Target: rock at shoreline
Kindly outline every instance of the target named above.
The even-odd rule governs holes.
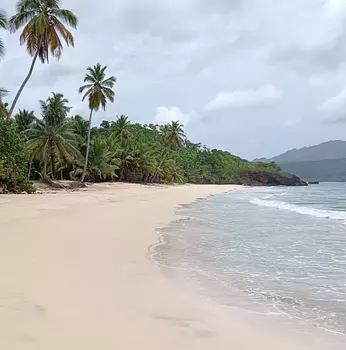
[[[240,180],[240,184],[244,185],[253,186],[309,186],[306,182],[302,180],[298,177],[294,175],[286,173],[278,173],[266,171],[241,171],[238,173]]]

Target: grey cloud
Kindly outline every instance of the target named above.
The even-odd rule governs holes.
[[[119,0],[115,2],[107,0],[92,1],[62,0],[61,5],[71,9],[80,17],[80,27],[75,33],[76,49],[66,48],[60,62],[53,61],[48,65],[38,64],[30,81],[19,102],[19,108],[39,109],[38,100],[47,98],[51,91],[63,92],[73,107],[73,112],[88,117],[87,103],[83,103],[77,89],[83,82],[86,67],[98,62],[108,65],[108,73],[117,76],[115,104],[109,104],[105,113],[101,111],[95,115],[94,123],[98,124],[104,119],[111,120],[121,113],[129,115],[132,120],[146,123],[154,122],[155,118],[176,117],[189,122],[186,128],[189,138],[212,147],[225,148],[241,156],[251,158],[274,155],[290,148],[316,143],[329,138],[339,139],[344,137],[341,128],[330,123],[322,124],[327,115],[319,107],[333,95],[337,95],[344,87],[346,79],[346,51],[345,46],[346,32],[343,27],[344,16],[341,10],[333,7],[327,11],[325,4],[330,0],[241,0]],[[204,107],[221,92],[252,91],[270,83],[283,93],[274,104],[264,106],[252,103],[252,108],[227,108],[220,110],[206,111]],[[23,47],[19,47],[18,36],[0,32],[0,36],[4,38],[7,48],[6,59],[0,62],[0,85],[11,89],[10,100],[27,72],[30,64],[30,58]],[[14,10],[14,0],[2,0],[1,5],[11,14]],[[299,127],[294,126],[299,120]]]
[[[287,68],[293,69],[297,71],[301,74],[314,74],[322,70],[336,70],[346,61],[346,48],[344,44],[346,40],[346,28],[340,35],[332,41],[312,48],[307,47],[291,46],[272,54],[272,62],[281,63]]]

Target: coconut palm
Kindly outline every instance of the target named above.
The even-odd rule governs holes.
[[[78,146],[79,150],[81,151],[84,156],[85,154],[86,146],[88,133],[89,125],[88,121],[84,119],[80,116],[79,115],[75,115],[75,116],[71,118],[70,123],[71,123],[71,127],[73,131],[79,139]]]
[[[7,25],[6,14],[1,8],[0,11],[0,28],[5,29],[7,28]],[[4,51],[5,51],[4,45],[2,40],[0,37],[0,58],[4,55]]]
[[[176,148],[183,147],[184,143],[186,137],[184,132],[183,125],[181,124],[177,121],[173,121],[169,124],[168,124],[161,126],[160,130],[160,134],[165,145],[169,147]]]
[[[3,98],[6,96],[7,92],[6,90],[0,87],[0,117],[2,116],[6,116],[8,115],[7,106],[8,105],[3,102]],[[6,15],[4,11],[0,9],[0,28],[6,29],[7,26]],[[2,39],[0,37],[0,58],[2,58],[4,54],[5,49],[4,46]]]
[[[97,182],[101,181],[112,180],[116,178],[117,176],[115,172],[119,167],[120,163],[120,159],[116,158],[114,155],[111,144],[108,141],[108,139],[101,135],[92,139],[88,167],[86,173],[85,173],[89,181]],[[84,169],[75,169],[71,174],[73,179],[77,177],[84,174]]]
[[[129,140],[133,137],[129,128],[131,124],[127,116],[123,115],[120,116],[118,116],[116,121],[112,123],[111,128],[111,136],[120,141]]]
[[[14,117],[14,118],[16,122],[18,131],[21,132],[25,132],[30,126],[36,118],[34,112],[35,111],[30,111],[23,109],[25,110],[19,110],[19,111]]]
[[[114,76],[107,78],[105,72],[108,66],[102,66],[98,63],[92,67],[87,67],[87,73],[83,81],[87,83],[79,88],[79,93],[84,93],[82,100],[84,100],[88,97],[90,113],[89,118],[89,125],[86,156],[85,159],[84,172],[81,179],[82,183],[84,181],[85,175],[88,165],[88,161],[90,150],[90,140],[92,120],[92,116],[94,111],[98,111],[102,107],[105,111],[106,105],[108,100],[113,103],[115,94],[113,89],[116,79]]]
[[[45,101],[40,101],[41,112],[44,117],[51,125],[55,124],[56,125],[60,124],[67,116],[71,109],[67,104],[70,102],[65,98],[63,94],[59,93],[52,93],[52,96]]]
[[[69,107],[66,106],[67,100],[65,100],[61,94],[54,94],[53,97],[49,98],[45,102],[41,101],[41,105],[42,119],[37,119],[26,132],[28,139],[27,145],[31,156],[31,159],[40,161],[44,166],[44,177],[47,177],[47,165],[50,164],[50,175],[53,180],[55,177],[55,167],[57,162],[61,164],[72,161],[81,157],[80,152],[76,149],[77,139],[71,128],[71,124],[66,117]],[[60,110],[55,109],[51,106],[56,105],[57,101],[66,101],[58,106],[60,106]]]
[[[20,41],[21,45],[26,44],[27,51],[33,58],[28,74],[19,89],[13,101],[10,111],[11,115],[24,88],[31,76],[38,57],[44,63],[49,61],[49,54],[53,57],[60,58],[63,51],[62,39],[68,46],[74,46],[74,39],[72,34],[65,25],[69,26],[76,29],[78,24],[77,17],[71,11],[59,8],[60,0],[18,0],[16,7],[17,13],[11,17],[8,24],[11,32],[15,32],[21,28],[24,27],[20,37]]]

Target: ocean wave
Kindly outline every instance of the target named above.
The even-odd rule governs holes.
[[[272,200],[272,201],[256,198],[250,201],[253,204],[261,206],[276,208],[281,210],[285,210],[295,212],[300,214],[312,216],[320,218],[326,218],[336,220],[341,220],[346,221],[346,212],[340,211],[326,210],[318,209],[310,207],[299,206],[294,204],[291,204],[286,202],[276,201]]]

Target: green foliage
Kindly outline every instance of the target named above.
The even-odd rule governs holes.
[[[27,180],[26,176],[28,160],[28,156],[25,147],[25,141],[21,134],[17,130],[16,123],[8,118],[0,117],[0,186],[6,191],[19,193],[25,191],[29,193],[35,192],[31,183]]]
[[[56,173],[56,165],[60,166],[65,163],[71,163],[76,160],[81,156],[77,147],[80,136],[73,132],[71,122],[66,118],[67,114],[70,109],[67,105],[68,101],[60,94],[53,94],[53,96],[48,98],[45,102],[41,101],[41,105],[42,119],[36,119],[34,123],[25,132],[28,138],[27,144],[27,148],[30,154],[30,159],[38,162],[43,165],[43,175],[47,176],[47,165],[50,164],[50,177],[54,180]]]
[[[8,104],[3,101],[3,99],[7,94],[8,92],[4,89],[0,87],[0,117],[8,117],[9,113],[8,112]]]
[[[34,114],[34,111],[30,111],[23,109],[25,110],[19,110],[19,111],[14,117],[14,118],[16,122],[17,128],[19,132],[23,132],[27,130],[34,121],[36,118]]]
[[[199,143],[193,143],[186,138],[182,125],[176,121],[166,125],[144,125],[131,123],[127,117],[123,115],[119,116],[115,121],[110,123],[103,121],[100,126],[92,129],[88,165],[84,172],[83,167],[85,161],[89,122],[79,116],[67,117],[70,110],[67,100],[60,94],[54,94],[46,102],[41,103],[42,119],[36,119],[25,132],[28,138],[26,143],[34,173],[41,172],[46,173],[49,164],[49,174],[52,179],[58,178],[65,179],[81,179],[84,175],[89,182],[114,181],[121,181],[147,183],[173,183],[224,184],[239,183],[238,172],[242,170],[264,170],[280,172],[280,168],[274,163],[253,163],[235,156],[228,152],[204,147]]]
[[[177,148],[181,147],[184,143],[186,137],[183,129],[183,125],[181,124],[177,121],[172,121],[172,123],[163,125],[159,128],[160,135],[164,144],[169,147],[176,148]]]
[[[0,11],[0,28],[5,29],[7,28],[7,23],[6,14],[1,8]],[[4,51],[5,51],[4,45],[2,40],[0,37],[0,58],[4,55]]]

